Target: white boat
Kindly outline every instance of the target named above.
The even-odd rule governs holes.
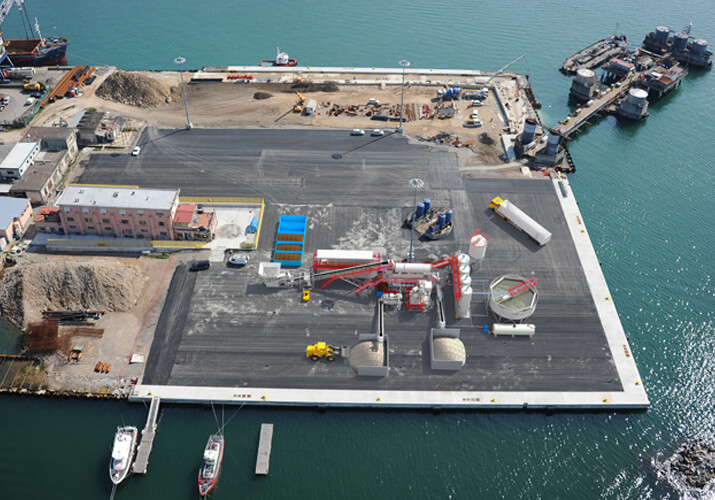
[[[114,484],[118,484],[126,478],[131,468],[135,453],[138,433],[138,428],[131,426],[124,426],[117,429],[114,440],[109,468],[110,478]]]

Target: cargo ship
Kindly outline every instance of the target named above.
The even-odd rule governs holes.
[[[205,497],[214,487],[218,479],[219,474],[224,452],[224,437],[220,434],[215,434],[210,436],[204,451],[203,462],[198,475],[198,486],[200,496]]]
[[[117,428],[114,440],[109,468],[110,480],[116,485],[123,481],[127,476],[131,468],[136,448],[136,444],[138,433],[138,428],[131,426],[126,426]]]
[[[37,38],[14,39],[4,40],[0,31],[0,65],[11,66],[42,66],[62,64],[67,62],[66,53],[68,42],[67,38],[55,36],[46,38],[42,36],[37,18],[32,26],[23,0],[5,0],[0,3],[0,26],[10,11],[13,5],[17,4],[21,11],[22,20],[26,33],[37,32]]]

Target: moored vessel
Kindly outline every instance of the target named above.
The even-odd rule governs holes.
[[[275,60],[261,60],[260,66],[272,65],[273,66],[297,66],[297,60],[289,57],[287,53],[281,52],[279,48],[277,48],[277,55]]]
[[[125,479],[130,471],[136,448],[136,444],[138,433],[138,429],[133,426],[119,427],[115,435],[109,467],[110,479],[114,484],[118,484]]]
[[[219,474],[224,452],[224,446],[225,440],[222,434],[215,434],[210,436],[204,451],[203,460],[198,476],[198,486],[200,496],[206,496],[213,489],[218,479]]]

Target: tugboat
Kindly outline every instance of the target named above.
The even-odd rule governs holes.
[[[289,58],[288,54],[284,52],[281,52],[279,48],[277,48],[277,55],[275,60],[261,60],[260,66],[264,66],[269,64],[273,66],[297,66],[297,60],[295,59]]]
[[[219,434],[214,434],[209,437],[203,456],[203,462],[198,475],[198,486],[200,496],[205,497],[214,487],[217,481],[219,474],[224,452],[224,447],[225,441],[223,435]]]
[[[131,468],[135,452],[138,433],[138,428],[131,426],[119,427],[115,435],[109,469],[110,479],[116,485],[123,481],[127,476]]]

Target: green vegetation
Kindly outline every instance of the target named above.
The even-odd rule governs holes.
[[[87,109],[87,113],[88,112],[92,113],[97,111],[97,108],[93,107],[91,107]]]

